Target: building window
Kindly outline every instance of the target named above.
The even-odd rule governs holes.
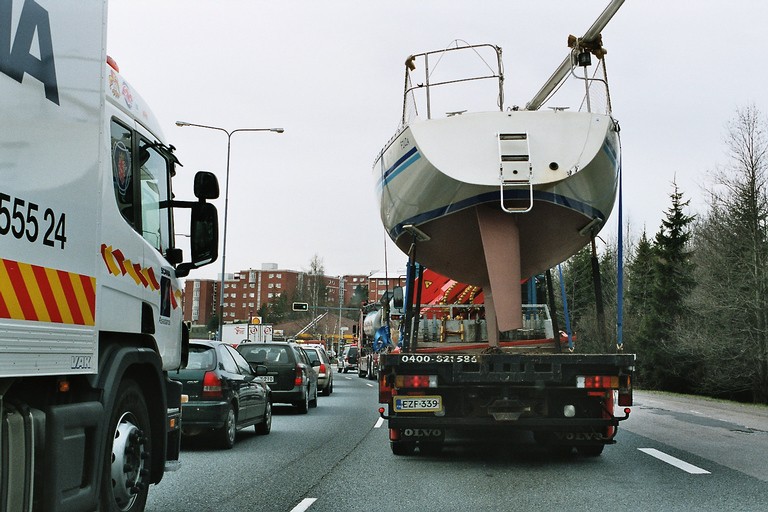
[[[273,298],[274,293],[273,295],[273,293],[268,293],[268,298],[271,298],[269,299]]]
[[[276,276],[278,279],[282,279],[280,278],[282,277],[280,273],[276,274]]]
[[[276,283],[275,288],[280,289],[281,287],[281,283]]]

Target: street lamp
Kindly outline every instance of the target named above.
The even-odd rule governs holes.
[[[270,132],[281,133],[285,132],[283,128],[240,128],[232,130],[227,130],[220,127],[204,125],[180,121],[176,121],[176,125],[180,127],[184,127],[188,126],[215,130],[223,132],[227,135],[227,153],[226,168],[225,189],[224,200],[225,198],[223,229],[221,261],[222,261],[219,297],[219,310],[218,329],[217,336],[218,340],[222,340],[224,292],[226,249],[227,223],[228,213],[228,198],[230,167],[230,159],[231,139],[232,135],[238,132],[262,132],[266,131]]]

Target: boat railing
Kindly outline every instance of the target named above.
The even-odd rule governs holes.
[[[426,119],[432,119],[432,94],[434,89],[438,87],[485,80],[496,80],[498,84],[497,106],[501,112],[504,108],[502,51],[500,47],[490,44],[483,44],[471,45],[459,40],[453,42],[454,46],[439,50],[410,55],[406,60],[403,108],[401,123],[405,125],[409,120],[409,105],[413,110],[412,114],[418,116],[418,109],[419,103],[416,97],[417,92],[424,94],[423,106],[426,111]],[[444,79],[435,79],[432,74],[445,56],[455,52],[473,52],[481,61],[488,73],[476,73],[456,78]],[[488,63],[483,54],[488,49],[492,50],[495,56],[495,69]],[[423,70],[423,81],[421,81],[421,71],[418,72],[419,78],[415,76],[419,67]],[[447,112],[449,116],[463,113],[464,111]]]

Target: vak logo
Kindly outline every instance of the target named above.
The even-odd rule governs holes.
[[[91,356],[71,356],[71,369],[91,369]]]
[[[0,0],[0,71],[21,84],[25,73],[40,81],[44,85],[45,97],[52,102],[59,106],[59,97],[49,16],[47,11],[38,4],[32,0],[24,1],[15,33],[12,32],[12,18],[11,14],[13,0]],[[37,46],[39,50],[39,58],[32,54],[32,49],[35,42],[35,34],[37,34]]]

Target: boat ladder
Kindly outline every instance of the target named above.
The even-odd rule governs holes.
[[[524,213],[530,211],[533,206],[532,166],[530,160],[530,149],[528,141],[528,133],[497,133],[498,140],[500,171],[500,203],[502,210],[508,213]],[[527,188],[529,198],[527,206],[509,208],[505,205],[504,194],[506,188]]]

